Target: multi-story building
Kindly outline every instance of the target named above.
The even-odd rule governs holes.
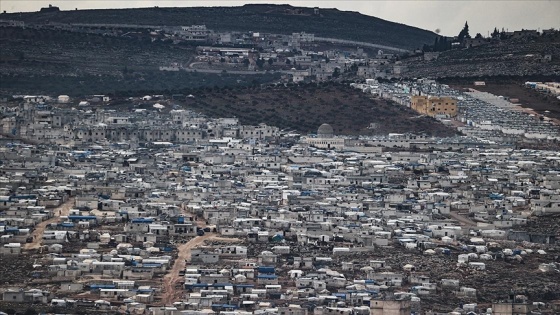
[[[457,116],[457,102],[454,98],[447,97],[421,96],[413,96],[411,99],[411,108],[421,114],[427,115],[433,117],[438,116],[453,117]]]
[[[193,41],[204,41],[208,40],[209,36],[212,32],[211,30],[207,29],[205,25],[192,25],[190,26],[182,26],[181,29],[181,34],[186,40]]]

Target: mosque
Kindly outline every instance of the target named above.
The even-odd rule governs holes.
[[[334,134],[334,130],[331,125],[324,123],[318,128],[317,132],[317,136],[314,138],[307,138],[306,140],[308,144],[314,147],[322,149],[328,149],[339,150],[344,149],[345,139],[341,138],[335,138]]]

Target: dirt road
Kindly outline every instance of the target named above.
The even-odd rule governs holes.
[[[33,238],[33,242],[24,244],[24,249],[27,250],[36,249],[40,248],[43,235],[46,228],[49,224],[58,222],[60,216],[68,216],[70,210],[74,205],[74,197],[70,198],[64,203],[60,206],[54,209],[53,212],[54,216],[51,218],[36,225],[34,230],[31,235]]]
[[[178,252],[178,256],[175,260],[173,266],[165,276],[163,280],[163,286],[162,305],[170,305],[174,302],[181,300],[182,289],[176,287],[181,285],[183,281],[182,276],[179,275],[180,271],[185,270],[186,265],[186,261],[190,260],[191,250],[202,245],[206,241],[236,242],[240,239],[222,237],[216,233],[207,233],[204,235],[195,237],[188,242],[177,247]]]
[[[456,220],[463,225],[467,226],[468,227],[475,226],[477,225],[476,222],[475,222],[471,220],[467,217],[460,214],[456,212],[451,211],[450,214],[450,216],[451,218]]]
[[[181,283],[181,276],[179,275],[180,271],[185,269],[186,265],[186,260],[190,259],[191,251],[194,248],[204,243],[204,241],[209,240],[217,236],[213,233],[208,233],[202,236],[198,236],[192,239],[188,242],[179,246],[178,249],[178,256],[175,261],[172,268],[164,278],[162,302],[164,306],[180,300],[182,290],[178,290],[175,286]]]
[[[202,245],[206,241],[235,242],[240,240],[236,238],[231,238],[221,237],[221,235],[217,233],[207,233],[202,236],[197,236],[186,243],[177,247],[178,256],[175,260],[173,265],[163,279],[163,284],[162,305],[170,305],[174,302],[181,300],[182,290],[181,286],[183,282],[183,277],[179,275],[180,271],[185,270],[186,263],[190,258],[192,249]],[[204,228],[207,226],[206,221],[200,217],[196,221],[197,228]],[[195,216],[197,215],[188,212],[186,208],[181,206],[183,214]]]

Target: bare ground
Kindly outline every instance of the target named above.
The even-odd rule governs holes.
[[[42,239],[43,235],[46,228],[49,224],[57,222],[61,216],[68,216],[70,210],[74,204],[74,198],[69,198],[67,201],[53,211],[54,215],[53,217],[36,225],[34,231],[32,232],[33,242],[24,244],[24,249],[27,250],[37,249],[41,247]]]
[[[476,226],[476,222],[475,222],[471,220],[467,217],[460,214],[456,212],[451,211],[449,214],[451,218],[456,220],[460,222],[460,224],[468,227],[475,226]]]
[[[186,263],[190,258],[192,249],[201,246],[206,241],[214,240],[219,241],[226,241],[235,242],[239,240],[232,238],[224,238],[215,233],[207,233],[204,235],[195,237],[188,242],[179,246],[178,249],[178,255],[172,267],[168,273],[164,278],[163,283],[162,305],[168,305],[181,299],[182,289],[176,287],[182,283],[180,274],[179,276],[180,271],[185,269]]]

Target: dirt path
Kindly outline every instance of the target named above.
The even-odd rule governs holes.
[[[36,249],[40,248],[44,232],[47,226],[52,223],[56,223],[60,216],[68,216],[70,210],[74,205],[74,197],[68,199],[65,203],[58,207],[53,210],[53,217],[36,225],[34,230],[31,235],[33,238],[33,242],[24,244],[24,249],[27,250]]]
[[[469,219],[469,218],[452,211],[449,214],[451,218],[456,220],[460,222],[462,224],[468,227],[477,225],[476,222],[473,221]]]
[[[185,270],[186,264],[191,257],[191,250],[199,246],[203,245],[204,242],[211,240],[223,242],[237,242],[241,240],[234,238],[221,237],[221,235],[217,233],[211,233],[207,232],[202,236],[197,236],[186,243],[177,247],[178,255],[173,265],[163,279],[163,284],[162,305],[171,305],[172,303],[180,300],[183,291],[181,287],[183,278],[179,275],[180,271]],[[207,226],[206,221],[199,216],[195,224],[200,228],[204,228]],[[188,212],[186,208],[182,205],[182,213],[195,217],[195,214]]]
[[[179,246],[178,249],[178,256],[175,261],[171,270],[165,275],[164,279],[162,301],[163,305],[167,305],[179,300],[181,297],[182,290],[175,287],[176,285],[181,283],[181,276],[179,275],[180,271],[185,269],[186,265],[186,260],[190,259],[191,251],[194,248],[203,244],[205,240],[210,240],[216,237],[216,234],[212,233],[207,233],[204,235],[195,237],[188,242]]]

